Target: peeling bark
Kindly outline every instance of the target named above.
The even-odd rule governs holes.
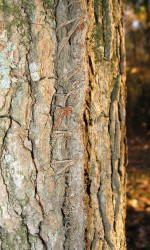
[[[122,6],[120,1],[86,0],[69,1],[65,0],[57,1],[43,0],[7,0],[0,4],[0,150],[1,158],[0,185],[1,189],[0,202],[0,241],[1,249],[42,249],[79,249],[126,249],[124,228],[125,214],[125,177],[126,155],[125,106],[126,99],[125,82],[125,60],[124,31],[122,21]]]

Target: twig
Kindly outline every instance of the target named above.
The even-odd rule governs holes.
[[[65,172],[63,171],[67,169],[66,168],[71,166],[74,165],[75,162],[72,160],[65,160],[59,161],[53,160],[52,162],[52,166],[54,165],[65,164],[65,166],[54,174],[56,175],[61,174],[63,172]],[[51,168],[55,169],[53,167]]]
[[[70,79],[70,77],[71,79],[73,75],[74,76],[77,72],[78,74],[78,69],[74,69],[62,75],[61,78],[58,78],[58,84],[64,77],[66,81]],[[72,73],[71,74],[71,75],[68,74]]]
[[[82,16],[79,16],[75,17],[75,18],[65,22],[61,24],[56,28],[56,32],[58,32],[59,29],[71,23],[72,23],[78,19],[82,18],[80,17]]]
[[[72,114],[73,111],[72,106],[66,106],[68,107],[60,108],[56,109],[55,112],[60,112],[60,113],[59,117],[55,120],[54,125],[54,129],[56,130],[58,126],[61,119],[62,118],[70,114]]]
[[[71,94],[75,92],[76,88],[76,84],[80,82],[78,79],[77,81],[76,81],[72,84],[73,86],[73,88],[66,94],[65,99],[65,105],[68,98]]]
[[[55,136],[60,135],[64,135],[69,137],[72,136],[72,131],[58,130],[53,132],[54,135],[51,136],[54,136],[57,135]]]
[[[57,58],[56,63],[62,50],[72,35],[76,30],[77,28],[81,23],[81,17],[74,25],[72,28],[67,34],[61,41],[59,46],[57,54]]]

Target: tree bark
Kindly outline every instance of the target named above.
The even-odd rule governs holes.
[[[5,0],[0,5],[0,145],[1,162],[0,175],[0,239],[1,249],[30,249],[35,250],[50,249],[55,250],[68,249],[72,250],[93,249],[126,249],[124,223],[125,225],[125,187],[126,145],[125,112],[126,93],[125,88],[125,51],[121,1],[115,0],[70,0],[29,0]]]

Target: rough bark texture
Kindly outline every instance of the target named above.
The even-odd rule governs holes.
[[[115,0],[56,0],[8,0],[0,2],[0,142],[1,165],[0,172],[0,239],[1,249],[30,249],[35,250],[50,249],[55,250],[68,249],[72,250],[93,249],[126,249],[124,228],[125,212],[125,168],[126,162],[125,117],[125,65],[124,36],[121,1]]]

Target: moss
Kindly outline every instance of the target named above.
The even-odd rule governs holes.
[[[0,136],[2,139],[5,135],[6,131],[6,129],[0,126]]]
[[[110,60],[111,43],[112,39],[112,31],[111,22],[112,22],[110,14],[111,11],[110,10],[109,1],[108,0],[104,0],[102,1],[103,5],[103,27],[104,33],[103,31],[103,36],[105,47],[104,51],[105,59],[106,60]]]
[[[12,28],[13,26],[17,26],[17,28],[21,36],[21,37],[25,37],[27,35],[25,31],[25,28],[26,26],[32,18],[35,7],[32,1],[24,1],[23,5],[22,7],[21,2],[15,3],[8,3],[8,1],[6,0],[1,0],[0,7],[0,11],[3,12],[5,22],[4,23],[4,27],[7,31],[8,35],[8,37],[10,37],[12,32]],[[23,13],[22,8],[23,6],[25,13]]]
[[[2,249],[13,250],[22,249],[26,250],[31,249],[29,244],[28,241],[27,235],[28,233],[25,225],[23,224],[25,223],[21,223],[20,226],[21,227],[17,229],[12,232],[7,232],[3,227],[1,231]]]
[[[41,12],[41,14],[44,14],[44,16],[46,11],[46,14],[48,14],[48,16],[50,19],[54,19],[54,2],[56,1],[52,0],[43,0],[43,4],[45,11],[45,12]]]
[[[54,4],[54,0],[43,0],[43,2],[45,9],[50,10],[48,9],[53,9]]]
[[[93,49],[95,54],[95,57],[96,61],[101,61],[103,57],[103,53],[101,49],[103,46],[104,48],[104,42],[103,35],[104,37],[103,33],[104,33],[103,29],[102,20],[100,23],[100,19],[102,19],[102,0],[94,0],[94,12],[95,22],[95,26],[93,30],[93,35],[94,45]]]
[[[99,20],[99,17],[102,16],[102,0],[94,0],[94,14],[96,22],[96,24]]]
[[[12,13],[12,9],[10,5],[10,4],[7,3],[7,0],[1,0],[0,7],[0,9],[3,13],[4,11],[5,16],[10,16]]]
[[[111,102],[112,102],[116,101],[118,97],[119,87],[120,80],[120,76],[118,76],[115,80],[114,78],[113,85],[113,89],[111,95]]]
[[[31,22],[34,14],[35,6],[32,0],[29,1],[27,0],[23,2],[23,7],[28,18],[27,22],[28,21],[30,20]]]
[[[101,24],[99,23],[98,22],[96,26],[95,24],[95,27],[93,31],[94,46],[93,48],[95,55],[96,62],[97,61],[101,61],[103,57],[103,54],[100,48],[104,47],[103,34],[103,29]]]
[[[99,46],[100,45],[101,37],[103,30],[102,29],[102,25],[98,22],[95,27],[94,32],[94,39],[97,46]]]

